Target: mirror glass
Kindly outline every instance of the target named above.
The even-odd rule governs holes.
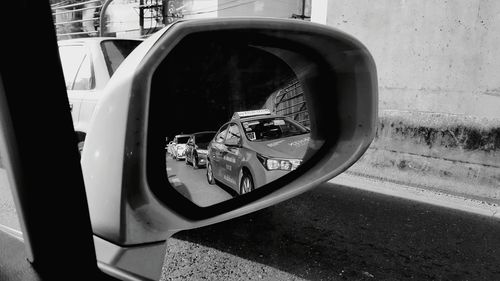
[[[177,45],[157,68],[152,81],[151,106],[160,112],[168,130],[164,133],[166,170],[170,185],[185,197],[202,208],[249,193],[294,171],[308,159],[318,147],[313,147],[311,140],[311,118],[309,100],[300,82],[314,73],[315,66],[296,52],[282,48],[264,46],[243,37],[229,40],[224,36],[210,36],[206,34],[190,35]]]

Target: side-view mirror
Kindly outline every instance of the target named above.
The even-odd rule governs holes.
[[[158,279],[165,251],[165,241],[174,233],[223,221],[256,211],[296,196],[341,173],[360,158],[373,139],[377,120],[377,80],[375,64],[368,50],[356,39],[338,30],[326,26],[294,20],[232,18],[179,21],[154,34],[135,49],[119,67],[108,84],[94,114],[94,121],[88,133],[81,161],[95,240],[97,258],[102,269],[123,278],[141,277],[147,279]],[[197,145],[201,147],[196,153],[184,155],[180,147],[174,158],[164,151],[164,138],[182,132],[195,132],[213,131],[205,143],[206,149],[201,149],[203,142],[197,136]],[[245,145],[223,152],[220,144],[238,145],[231,139],[240,139]],[[178,164],[180,159],[193,166]],[[179,118],[188,112],[190,118]]]

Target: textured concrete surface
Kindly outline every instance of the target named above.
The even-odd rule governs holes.
[[[496,202],[500,199],[500,119],[493,119],[477,118],[468,116],[432,113],[393,111],[380,111],[380,119],[375,140],[361,159],[348,170],[353,174],[368,176],[450,193]]]
[[[374,57],[377,67],[379,80],[380,108],[402,110],[435,112],[470,115],[484,117],[500,117],[500,81],[497,77],[500,54],[498,48],[500,41],[500,2],[492,0],[426,0],[416,1],[394,0],[331,0],[326,3],[325,14],[315,17],[319,20],[323,19],[327,25],[340,29],[354,36],[366,45]],[[315,5],[325,6],[324,0],[312,0],[313,10]]]

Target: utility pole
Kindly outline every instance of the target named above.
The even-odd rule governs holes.
[[[139,3],[139,19],[140,31],[140,35],[143,35],[144,27],[144,0],[140,0]]]
[[[292,18],[296,19],[307,20],[305,19],[310,20],[311,17],[310,16],[306,16],[305,12],[306,6],[306,1],[309,1],[307,0],[302,0],[302,6],[301,13],[300,15],[296,14],[292,14]]]
[[[165,25],[169,24],[168,18],[169,16],[169,10],[170,0],[162,0],[162,5],[163,7],[162,12],[163,20],[162,18],[162,23]]]

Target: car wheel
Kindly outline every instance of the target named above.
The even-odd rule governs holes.
[[[215,184],[215,180],[213,174],[212,166],[210,162],[211,161],[207,161],[207,172],[206,174],[208,183],[212,185]]]
[[[198,161],[196,155],[193,155],[192,158],[192,165],[194,169],[197,169],[198,167]]]
[[[240,195],[245,194],[254,190],[254,186],[252,178],[247,172],[243,172],[243,175],[240,182]]]

